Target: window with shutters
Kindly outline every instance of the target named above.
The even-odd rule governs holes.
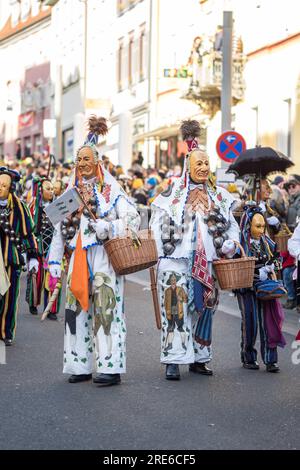
[[[119,40],[119,45],[117,57],[117,77],[118,87],[118,91],[122,91],[123,87],[122,79],[123,77],[123,55],[124,49],[123,42],[123,38],[122,38],[120,39]]]
[[[146,33],[145,24],[142,24],[140,27],[139,51],[139,80],[141,81],[145,78],[146,74]]]
[[[132,30],[129,34],[128,53],[128,83],[129,87],[133,84],[134,80],[134,33]]]

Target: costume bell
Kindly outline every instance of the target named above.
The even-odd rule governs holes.
[[[181,178],[174,180],[170,187],[156,198],[152,204],[151,227],[155,235],[159,255],[158,274],[158,282],[162,325],[161,346],[161,362],[166,365],[166,379],[176,380],[180,378],[179,364],[190,364],[191,371],[211,376],[212,372],[207,366],[212,357],[211,339],[212,335],[212,318],[218,303],[218,291],[211,263],[223,256],[232,257],[236,250],[234,240],[239,241],[239,228],[232,214],[231,207],[235,201],[226,190],[215,186],[210,179],[209,159],[206,153],[199,149],[197,138],[200,132],[199,122],[195,121],[184,121],[181,127],[183,137],[187,143],[189,151],[185,160],[185,164]]]
[[[45,209],[54,198],[53,185],[49,178],[44,177],[40,178],[34,178],[33,182],[32,199],[30,204],[30,208],[34,223],[34,231],[38,245],[38,258],[39,264],[37,272],[32,272],[28,274],[26,299],[29,305],[30,312],[33,314],[38,314],[37,308],[43,299],[44,309],[47,307],[50,296],[56,286],[56,282],[50,277],[48,266],[48,257],[49,249],[54,232],[54,228],[46,214]],[[52,307],[51,311],[48,315],[48,319],[56,320],[60,306],[61,296],[61,289],[58,296]]]
[[[19,295],[20,278],[23,266],[27,263],[25,255],[27,256],[28,270],[31,271],[38,268],[36,241],[33,232],[33,222],[28,207],[15,194],[15,184],[20,178],[19,173],[4,167],[0,167],[0,278],[0,337],[7,345],[11,345],[15,336]]]
[[[257,206],[250,206],[242,217],[241,226],[241,243],[247,256],[252,256],[256,258],[255,268],[254,283],[253,288],[237,290],[237,297],[242,319],[241,330],[242,335],[241,342],[241,359],[243,366],[247,369],[259,369],[259,365],[257,361],[257,351],[255,345],[257,336],[258,326],[260,331],[261,355],[264,363],[268,372],[278,372],[279,368],[277,364],[278,359],[277,346],[283,347],[286,343],[282,334],[283,312],[279,299],[265,300],[261,300],[257,297],[256,290],[259,281],[266,281],[271,278],[272,274],[280,269],[281,263],[279,254],[276,250],[276,244],[265,234],[266,224],[262,209]]]
[[[64,364],[63,372],[71,375],[69,382],[77,382],[91,379],[92,372],[97,372],[94,382],[101,385],[112,385],[120,383],[121,374],[126,372],[126,329],[124,307],[124,278],[115,273],[104,247],[103,242],[108,239],[124,235],[127,228],[138,231],[139,223],[139,216],[134,205],[130,201],[122,188],[108,171],[104,170],[95,145],[99,136],[107,134],[107,127],[105,118],[97,118],[93,116],[89,121],[90,132],[85,143],[77,152],[74,172],[69,187],[76,186],[90,210],[98,218],[94,222],[89,211],[86,207],[66,219],[56,227],[56,231],[51,244],[49,258],[50,272],[53,277],[60,277],[60,267],[66,243],[72,251],[67,278],[65,321]]]

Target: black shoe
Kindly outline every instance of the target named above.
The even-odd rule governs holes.
[[[279,366],[275,363],[270,363],[272,364],[267,364],[266,367],[266,371],[269,372],[276,373],[280,371],[280,370]]]
[[[243,367],[246,369],[257,370],[259,369],[259,365],[257,361],[252,361],[254,362],[245,362],[243,363]]]
[[[29,309],[31,314],[33,315],[37,315],[38,313],[37,307],[31,306]]]
[[[57,315],[54,313],[49,313],[47,316],[48,319],[53,320],[57,320]]]
[[[3,340],[6,346],[11,346],[13,341],[12,339],[6,338]]]
[[[92,374],[83,374],[77,375],[73,374],[75,375],[71,375],[68,380],[69,383],[74,383],[86,381],[90,380],[92,378]]]
[[[293,309],[297,307],[297,300],[295,299],[289,299],[284,305],[283,303],[283,308],[288,309]]]
[[[213,371],[207,367],[207,363],[203,363],[195,362],[194,364],[190,364],[189,367],[189,371],[209,376],[213,375]]]
[[[166,367],[166,379],[169,380],[180,380],[180,373],[178,364],[167,364]]]
[[[99,385],[103,385],[107,386],[112,385],[116,385],[121,383],[121,378],[120,374],[110,374],[98,373],[93,379],[93,383],[95,383]]]

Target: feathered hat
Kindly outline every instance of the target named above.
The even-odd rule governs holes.
[[[198,121],[194,120],[184,120],[181,125],[180,128],[183,140],[187,143],[189,153],[196,149],[199,149],[199,145],[197,140],[196,138],[200,136],[201,131],[200,126]]]
[[[97,177],[99,185],[99,190],[101,190],[103,184],[104,176],[101,163],[100,162],[99,154],[96,147],[98,140],[99,135],[105,136],[108,132],[107,120],[103,117],[98,117],[95,115],[91,115],[88,120],[88,129],[89,131],[84,143],[77,151],[75,159],[75,165],[77,161],[80,150],[87,147],[92,150],[94,157],[94,161],[97,166]],[[77,185],[77,181],[81,179],[78,175],[76,170],[75,180]]]
[[[108,132],[107,120],[103,117],[98,117],[95,115],[91,115],[88,120],[88,129],[89,131],[83,145],[78,149],[76,154],[75,163],[77,162],[78,154],[82,148],[88,147],[92,149],[94,155],[95,163],[99,162],[99,155],[96,147],[98,140],[99,135],[105,136]]]

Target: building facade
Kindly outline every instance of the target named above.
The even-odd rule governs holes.
[[[24,0],[20,2],[16,0],[1,0],[0,17],[0,57],[1,63],[0,86],[0,154],[5,155],[9,158],[29,154],[35,151],[41,151],[47,143],[43,137],[43,119],[50,117],[51,111],[50,53],[51,42],[50,37],[51,7],[43,5],[37,0]]]

